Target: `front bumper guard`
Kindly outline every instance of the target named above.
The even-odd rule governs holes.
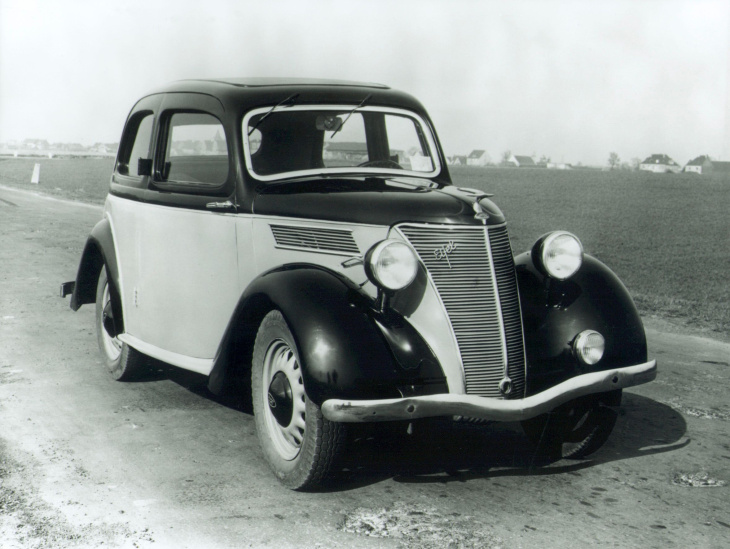
[[[339,422],[370,422],[404,420],[440,416],[461,416],[496,421],[519,421],[529,419],[552,410],[558,406],[581,396],[621,389],[649,382],[655,379],[657,374],[656,359],[646,363],[579,375],[542,392],[520,400],[507,400],[462,394],[442,394],[378,400],[358,400],[328,399],[321,405],[322,413],[327,420]]]

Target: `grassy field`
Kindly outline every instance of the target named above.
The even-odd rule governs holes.
[[[106,158],[91,157],[87,158],[0,158],[0,184],[37,191],[56,196],[87,202],[102,204],[108,191],[110,178],[114,163],[114,158]],[[36,163],[40,164],[40,185],[30,184],[33,168]]]
[[[730,329],[730,180],[687,175],[661,175],[633,172],[567,171],[502,169],[452,168],[452,178],[457,185],[481,189],[494,194],[494,199],[508,218],[513,248],[516,253],[526,250],[538,236],[554,229],[565,229],[579,236],[587,252],[609,265],[626,284],[643,314],[654,314],[703,331],[713,331],[725,339]],[[102,203],[107,191],[113,159],[0,159],[0,183],[88,202]],[[34,163],[41,163],[41,185],[30,185]]]
[[[553,229],[566,229],[580,237],[586,251],[608,265],[626,283],[642,313],[679,319],[686,324],[727,334],[730,325],[730,180],[701,177],[693,174],[671,175],[638,172],[578,170],[572,171],[458,168],[451,171],[457,185],[482,189],[495,194],[493,199],[507,216],[514,252],[526,250],[538,236]]]

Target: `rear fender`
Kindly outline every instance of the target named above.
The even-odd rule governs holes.
[[[318,404],[331,397],[356,399],[394,398],[408,394],[429,394],[433,392],[448,392],[444,376],[435,355],[412,326],[396,312],[383,314],[373,309],[373,300],[361,291],[359,287],[337,273],[312,265],[291,265],[267,272],[254,281],[242,295],[219,350],[209,382],[210,391],[220,394],[232,381],[231,376],[240,376],[249,368],[253,344],[261,320],[272,308],[281,311],[292,332],[299,351],[305,387],[309,398]]]
[[[95,303],[98,278],[102,268],[106,268],[112,300],[112,309],[115,325],[116,333],[122,333],[124,329],[120,295],[119,293],[120,283],[113,236],[109,220],[104,218],[93,228],[88,238],[78,267],[74,289],[71,298],[70,307],[75,311],[85,304]]]

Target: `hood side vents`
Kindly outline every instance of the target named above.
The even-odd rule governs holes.
[[[315,250],[321,252],[348,255],[359,255],[360,251],[354,239],[351,231],[336,229],[278,225],[270,225],[273,234],[278,248],[305,250]]]

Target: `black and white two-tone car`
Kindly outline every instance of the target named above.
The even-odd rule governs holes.
[[[484,192],[453,186],[434,127],[422,105],[410,95],[376,84],[337,81],[248,79],[178,81],[143,97],[133,106],[124,128],[102,220],[91,231],[74,281],[62,284],[61,295],[71,294],[71,309],[95,302],[98,342],[105,362],[115,379],[128,380],[143,373],[149,357],[209,376],[209,389],[216,394],[235,387],[251,387],[255,421],[263,453],[279,480],[293,489],[314,488],[334,470],[348,423],[408,420],[438,416],[521,422],[527,435],[551,458],[582,457],[595,451],[609,438],[624,388],[653,380],[657,362],[648,359],[644,328],[626,288],[606,266],[585,253],[577,237],[561,230],[541,236],[530,250],[514,258],[503,214]]]

